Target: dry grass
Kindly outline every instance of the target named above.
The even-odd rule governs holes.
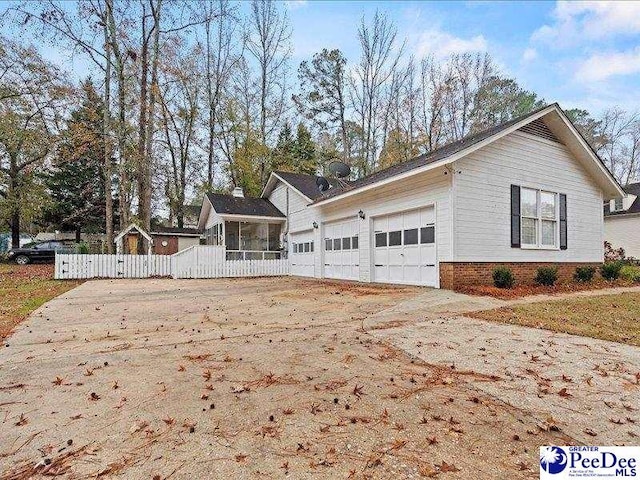
[[[53,280],[53,265],[47,264],[38,264],[22,266],[7,264],[0,264],[0,338],[4,338],[9,335],[13,328],[23,320],[32,312],[51,299],[73,288],[82,282],[76,281],[65,281]]]
[[[562,300],[541,302],[505,307],[499,309],[472,313],[470,316],[486,320],[515,324],[601,339],[640,346],[640,293],[624,293],[623,294],[586,297]]]

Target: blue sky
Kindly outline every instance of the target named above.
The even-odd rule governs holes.
[[[398,26],[399,38],[407,40],[407,52],[419,57],[429,54],[444,58],[451,53],[474,52],[489,52],[502,71],[549,102],[557,101],[565,108],[582,107],[596,115],[608,108],[619,106],[631,110],[640,109],[640,1],[612,2],[534,2],[450,1],[446,2],[380,1],[330,1],[292,0],[284,2],[291,23],[293,55],[291,68],[293,76],[300,62],[324,48],[340,48],[349,61],[356,62],[358,57],[357,28],[362,17],[370,20],[377,10],[386,13]],[[43,53],[51,60],[59,63],[69,55],[44,44]],[[87,74],[81,62],[75,62],[72,74],[79,79]],[[240,4],[241,9],[248,10],[248,1]],[[2,2],[0,12],[12,3]]]
[[[428,53],[442,57],[452,52],[479,51],[490,53],[503,72],[515,78],[526,88],[534,91],[549,102],[558,101],[564,108],[583,107],[595,114],[617,105],[630,109],[640,109],[640,2],[503,2],[336,2],[295,0],[286,3],[293,30],[294,65],[324,47],[339,47],[351,61],[357,60],[358,50],[356,30],[362,16],[370,19],[378,8],[397,23],[400,37],[406,37],[408,51],[419,57]]]

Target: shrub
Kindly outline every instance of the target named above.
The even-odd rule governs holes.
[[[627,280],[634,282],[640,282],[640,267],[635,266],[631,265],[623,265],[619,272],[620,277]]]
[[[611,281],[617,279],[624,264],[620,261],[612,261],[603,264],[600,268],[601,274],[604,279]]]
[[[537,269],[537,273],[535,278],[535,282],[540,285],[547,286],[553,286],[557,280],[558,275],[558,271],[557,267],[541,267]]]
[[[89,252],[89,247],[88,243],[84,242],[81,242],[76,245],[76,249],[77,253],[82,254],[88,254]]]
[[[592,266],[580,266],[576,268],[574,275],[574,280],[578,282],[590,282],[593,278],[596,272],[596,268]]]
[[[493,282],[495,287],[502,288],[511,288],[515,283],[515,279],[512,272],[508,267],[504,266],[498,266],[493,271]]]

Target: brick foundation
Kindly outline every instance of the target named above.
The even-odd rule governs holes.
[[[525,285],[533,285],[538,267],[549,266],[554,266],[558,268],[558,282],[567,281],[573,278],[576,267],[589,265],[599,267],[601,263],[581,262],[564,263],[548,262],[440,262],[440,288],[456,290],[467,286],[484,285],[493,285],[492,271],[499,266],[506,266],[510,268],[516,279],[516,284]]]

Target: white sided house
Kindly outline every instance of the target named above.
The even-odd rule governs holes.
[[[561,277],[571,276],[577,265],[602,263],[603,257],[604,227],[602,209],[603,201],[623,195],[622,189],[556,103],[529,114],[355,181],[331,181],[331,187],[323,193],[317,188],[315,176],[281,172],[272,173],[260,198],[245,198],[238,192],[233,195],[210,194],[204,199],[198,226],[204,231],[207,245],[225,245],[228,259],[289,257],[291,274],[309,277],[456,288],[472,284],[490,283],[493,269],[498,265],[509,265],[521,283],[531,282],[539,265],[557,265]]]
[[[627,257],[640,258],[640,183],[628,184],[625,188],[625,196],[618,197],[606,203],[604,210],[605,240],[609,242],[614,249],[623,248]]]

